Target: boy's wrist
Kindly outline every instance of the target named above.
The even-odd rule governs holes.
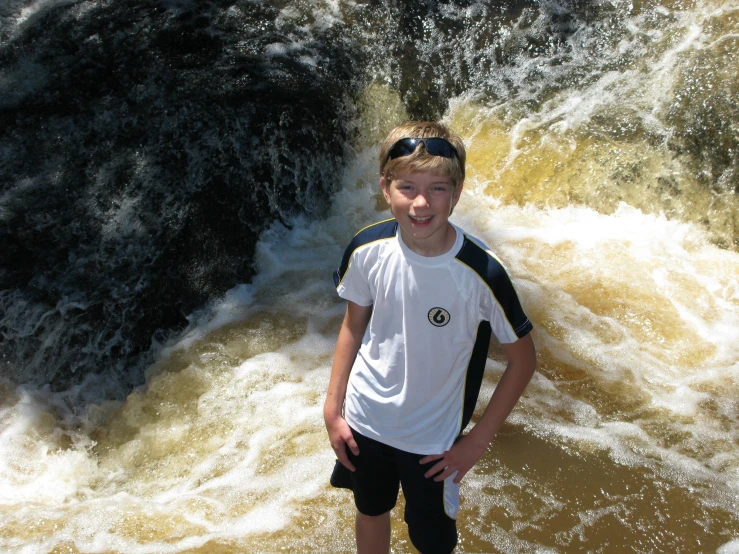
[[[327,421],[342,417],[343,417],[343,403],[337,406],[333,403],[327,401],[324,405],[323,415],[325,420]]]
[[[473,445],[479,450],[485,451],[492,442],[494,438],[495,434],[492,434],[482,427],[480,427],[478,422],[478,425],[475,425],[465,437]]]

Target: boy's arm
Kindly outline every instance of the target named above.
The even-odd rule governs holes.
[[[457,472],[454,482],[458,483],[479,459],[485,451],[519,399],[534,373],[536,366],[536,355],[533,341],[530,333],[515,342],[501,345],[508,360],[508,364],[482,416],[469,433],[456,442],[449,451],[439,455],[429,455],[419,461],[422,463],[438,461],[424,476],[429,477],[442,472],[433,479],[440,481]]]
[[[348,425],[343,417],[342,412],[349,376],[372,312],[372,306],[361,306],[348,300],[346,313],[338,336],[327,394],[324,406],[324,418],[331,445],[334,450],[339,461],[351,471],[356,470],[346,454],[347,445],[354,455],[359,455],[359,450]]]

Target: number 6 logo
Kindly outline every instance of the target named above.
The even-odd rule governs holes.
[[[431,324],[437,327],[442,327],[448,324],[450,320],[450,314],[444,309],[440,307],[436,307],[431,309],[428,313],[428,319]]]

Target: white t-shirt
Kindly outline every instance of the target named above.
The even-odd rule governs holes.
[[[487,248],[455,226],[456,240],[450,251],[440,256],[426,257],[414,253],[402,241],[397,223],[393,218],[360,230],[346,250],[340,267],[333,276],[340,297],[363,306],[373,305],[373,311],[349,379],[344,408],[344,416],[349,425],[364,435],[402,450],[418,454],[437,454],[448,450],[470,420],[482,379],[491,331],[501,343],[510,343],[527,334],[533,328],[522,309],[506,270]]]

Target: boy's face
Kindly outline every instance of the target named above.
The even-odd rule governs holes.
[[[451,177],[426,172],[398,173],[390,182],[383,177],[380,182],[384,196],[400,226],[403,240],[411,249],[422,255],[439,255],[451,248],[455,235],[451,234],[451,244],[449,244],[449,227],[448,220],[452,210],[459,200],[462,190],[462,183],[455,188]]]

